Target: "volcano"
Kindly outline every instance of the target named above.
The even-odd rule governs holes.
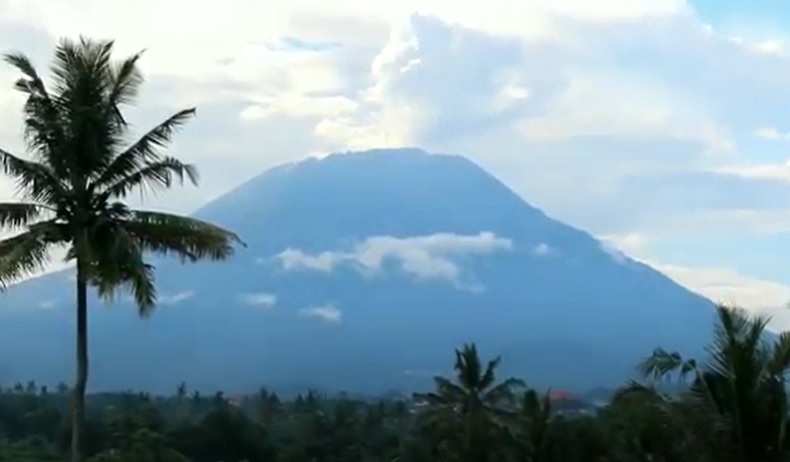
[[[432,154],[416,149],[393,149],[337,154],[273,168],[203,207],[194,214],[238,232],[249,246],[228,263],[183,265],[176,261],[156,260],[160,301],[154,316],[141,321],[130,301],[122,299],[110,304],[92,300],[90,325],[92,364],[91,387],[96,390],[136,388],[169,393],[181,381],[202,390],[248,391],[264,384],[272,388],[313,386],[325,389],[367,393],[423,388],[433,375],[450,373],[453,348],[474,341],[486,357],[503,356],[502,374],[524,377],[531,385],[577,390],[618,384],[630,376],[636,363],[659,345],[694,355],[703,349],[713,318],[712,303],[651,268],[605,246],[589,234],[546,216],[466,157]],[[35,380],[42,384],[69,381],[73,373],[73,271],[50,273],[10,288],[0,299],[0,382]]]

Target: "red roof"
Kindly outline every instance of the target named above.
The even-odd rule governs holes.
[[[568,391],[564,390],[552,390],[549,395],[549,399],[554,401],[555,400],[569,400],[574,399],[573,395]]]

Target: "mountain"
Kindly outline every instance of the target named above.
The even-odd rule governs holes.
[[[94,300],[91,312],[92,385],[94,389],[142,388],[170,392],[180,380],[206,390],[244,391],[265,384],[276,387],[311,386],[360,392],[373,392],[426,386],[432,375],[451,372],[453,348],[474,340],[486,356],[503,355],[503,372],[524,377],[534,386],[576,389],[615,385],[630,376],[636,362],[660,345],[693,354],[701,351],[712,325],[712,304],[647,266],[610,249],[586,233],[549,218],[466,158],[404,149],[338,154],[273,168],[205,206],[195,215],[236,230],[248,244],[230,263],[185,265],[172,260],[156,260],[161,304],[151,318],[141,321],[127,298],[105,305]],[[0,300],[0,382],[33,379],[50,384],[73,376],[73,273],[65,271],[46,275],[12,287]]]

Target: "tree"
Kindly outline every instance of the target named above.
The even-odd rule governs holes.
[[[258,422],[262,427],[267,428],[275,416],[281,412],[282,408],[280,400],[276,393],[270,392],[264,388],[259,389],[258,404]]]
[[[694,360],[685,360],[678,354],[658,349],[639,366],[644,377],[661,380],[674,375],[684,382],[689,377],[688,398],[696,416],[705,416],[711,424],[704,433],[717,435],[717,441],[709,447],[721,451],[713,456],[714,460],[753,461],[772,461],[785,460],[790,453],[788,437],[788,410],[785,378],[790,369],[790,332],[784,332],[771,340],[765,330],[770,318],[750,316],[738,308],[719,306],[717,310],[717,324],[707,360],[701,363]]]
[[[72,403],[72,461],[80,462],[85,393],[88,377],[88,285],[95,286],[102,298],[111,298],[121,287],[131,292],[143,317],[149,315],[155,306],[154,266],[145,261],[146,253],[174,255],[191,262],[201,259],[224,260],[232,255],[238,236],[215,225],[173,214],[131,209],[123,201],[131,191],[163,190],[187,179],[197,185],[197,172],[195,168],[161,152],[176,131],[195,114],[194,108],[179,111],[128,146],[123,144],[131,133],[121,108],[135,100],[144,79],[138,68],[139,53],[119,62],[112,60],[113,41],[75,40],[62,39],[55,48],[51,86],[47,87],[28,57],[20,53],[6,54],[4,60],[23,74],[14,87],[27,97],[23,110],[25,139],[30,157],[24,158],[0,149],[0,163],[5,174],[15,179],[23,202],[0,203],[0,225],[21,232],[0,242],[0,285],[4,287],[42,269],[48,261],[51,249],[59,245],[67,248],[66,260],[76,262],[76,345],[77,367]]]
[[[610,405],[600,412],[597,425],[604,430],[609,442],[609,452],[618,460],[643,460],[647,459],[657,462],[701,462],[720,459],[712,457],[705,451],[706,445],[700,443],[697,433],[706,434],[710,432],[697,432],[688,418],[688,411],[693,411],[686,401],[674,399],[669,395],[660,392],[652,387],[646,387],[637,383],[631,383],[616,392]]]
[[[35,394],[37,392],[38,388],[35,381],[33,380],[29,380],[31,381],[28,381],[25,387],[25,393],[31,394]]]
[[[529,389],[522,394],[516,431],[517,441],[517,453],[521,461],[540,462],[546,460],[546,454],[547,437],[552,415],[552,409],[549,391],[541,397],[535,389]]]
[[[514,417],[515,401],[514,389],[523,386],[523,381],[512,378],[496,383],[496,370],[500,363],[499,357],[489,361],[484,368],[475,345],[469,344],[454,352],[456,356],[455,369],[457,374],[455,383],[446,377],[435,377],[436,391],[428,394],[416,394],[415,399],[428,405],[428,424],[440,428],[439,432],[444,440],[439,446],[450,453],[449,457],[465,462],[482,462],[498,459],[492,443],[502,434],[502,424],[507,423]]]

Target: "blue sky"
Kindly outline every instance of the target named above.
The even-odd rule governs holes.
[[[747,30],[757,33],[757,28],[766,28],[763,32],[772,33],[780,33],[790,22],[787,13],[788,8],[787,3],[780,0],[726,0],[722,1],[710,0],[698,0],[691,3],[695,9],[703,19],[715,25],[726,28],[732,28],[732,31]]]
[[[158,198],[155,205],[189,211],[272,165],[330,152],[379,147],[420,146],[434,151],[465,154],[550,215],[584,229],[711,298],[778,315],[778,321],[790,328],[790,315],[776,309],[790,300],[790,157],[790,15],[780,1],[588,0],[490,0],[482,3],[441,0],[374,2],[367,0],[274,0],[270,2],[171,0],[163,7],[161,1],[78,0],[54,3],[43,0],[0,0],[0,43],[29,52],[43,67],[56,37],[83,34],[116,39],[121,54],[147,49],[143,64],[150,84],[132,115],[142,128],[180,107],[198,105],[198,119],[181,135],[174,152],[199,164],[203,172],[203,187]],[[19,149],[18,112],[0,112],[0,145]],[[15,107],[21,100],[9,90],[15,75],[0,68],[0,107]],[[0,195],[11,196],[12,185],[0,182]]]

